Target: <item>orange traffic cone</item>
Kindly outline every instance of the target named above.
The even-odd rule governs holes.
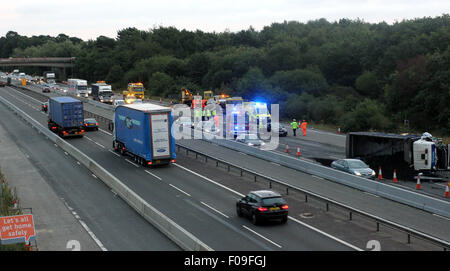
[[[297,150],[297,157],[300,157],[301,155],[300,148],[298,145]]]
[[[382,178],[382,174],[381,165],[379,168],[378,178],[381,182]]]
[[[286,151],[285,149],[286,153],[289,153],[289,147],[287,143],[286,145]]]
[[[421,183],[420,178],[421,174],[419,173],[417,177],[417,180],[416,189],[420,190],[421,188]]]
[[[449,185],[450,187],[450,182],[447,182],[447,184],[445,190],[445,197],[448,198],[450,197],[450,190]]]
[[[394,169],[393,178],[393,182],[396,183],[397,183],[398,179],[397,181],[396,169]]]

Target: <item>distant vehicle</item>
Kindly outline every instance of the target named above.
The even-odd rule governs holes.
[[[121,99],[117,99],[113,101],[115,102],[113,103],[116,108],[117,106],[125,104],[125,101]]]
[[[89,118],[84,120],[84,127],[86,131],[90,130],[94,130],[98,131],[99,127],[98,129],[98,121],[97,123],[96,119],[93,118]]]
[[[260,140],[256,134],[241,134],[237,136],[236,140],[249,146],[253,146],[257,147],[265,145],[265,143],[261,140]]]
[[[123,91],[123,97],[125,101],[128,96],[133,96],[137,99],[144,99],[144,86],[142,83],[138,82],[139,83],[129,83],[126,91]]]
[[[42,88],[42,92],[45,93],[50,93],[50,87],[48,86],[43,86]]]
[[[211,119],[207,121],[200,121],[197,123],[195,123],[192,125],[196,127],[196,129],[202,129],[204,132],[212,134],[216,134],[220,132],[220,130],[216,125],[216,124],[213,119]]]
[[[132,104],[137,100],[135,96],[126,96],[124,100],[126,104]]]
[[[26,74],[24,73],[19,73],[19,78],[20,80],[26,77]]]
[[[99,81],[96,83],[91,85],[91,95],[93,98],[93,100],[95,100],[99,101],[103,103],[112,104],[113,102],[113,97],[112,99],[113,94],[112,92],[111,85],[106,84],[104,81]]]
[[[190,117],[180,117],[176,119],[175,124],[178,128],[179,127],[193,128],[194,125]]]
[[[362,161],[358,159],[341,159],[332,162],[331,165],[332,168],[352,174],[358,176],[366,178],[375,179],[376,174],[374,170],[373,170],[366,164]]]
[[[46,71],[45,73],[44,71],[44,75],[43,80],[48,84],[55,84],[55,77],[56,77],[54,72],[50,71]]]
[[[88,97],[87,85],[87,81],[86,80],[78,79],[68,79],[68,93],[77,97]]]
[[[41,110],[46,113],[47,113],[48,109],[48,106],[49,102],[46,102],[42,104],[42,106]]]
[[[279,124],[279,129],[278,133],[280,137],[286,137],[288,133],[287,129],[281,124]]]
[[[250,217],[252,221],[252,223],[256,225],[260,222],[266,220],[281,220],[281,223],[286,223],[288,218],[288,205],[279,193],[268,190],[262,190],[258,191],[251,191],[248,195],[241,199],[236,203],[236,207],[237,215],[241,217],[243,216]]]
[[[171,132],[173,120],[172,113],[170,108],[143,102],[142,104],[129,104],[117,106],[114,111],[113,123],[108,128],[113,131],[113,149],[121,154],[130,156],[139,164],[144,166],[149,165],[169,164],[175,162],[176,155],[175,144],[175,140]]]
[[[71,97],[51,97],[49,100],[49,105],[48,128],[55,133],[62,137],[78,136],[82,137],[85,131],[84,128],[83,107],[83,103],[80,101]]]

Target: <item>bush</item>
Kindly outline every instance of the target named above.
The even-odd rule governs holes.
[[[340,121],[343,132],[360,131],[379,130],[385,130],[392,129],[392,124],[389,119],[385,116],[383,107],[378,104],[374,101],[369,99],[365,99],[359,103],[353,111],[345,113],[341,118]]]

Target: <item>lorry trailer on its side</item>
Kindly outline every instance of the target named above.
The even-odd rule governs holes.
[[[49,99],[48,112],[48,128],[55,133],[56,133],[61,137],[68,137],[77,136],[82,137],[85,131],[83,127],[84,125],[83,105],[81,101],[71,97],[52,97]]]
[[[381,167],[383,176],[392,177],[394,168],[398,178],[407,179],[412,179],[420,173],[424,174],[424,178],[437,179],[448,179],[450,171],[450,146],[442,143],[442,141],[433,137],[428,133],[424,133],[423,136],[410,134],[392,134],[372,132],[352,132],[347,134],[346,143],[346,158],[358,158],[365,162],[374,170],[378,172],[379,167]]]
[[[144,166],[174,163],[176,158],[175,149],[175,140],[171,132],[173,120],[171,108],[147,103],[129,104],[119,105],[115,108],[113,122],[109,129],[113,131],[113,149],[123,155],[127,155],[132,157],[136,163]]]

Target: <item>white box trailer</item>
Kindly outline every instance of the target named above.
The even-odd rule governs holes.
[[[72,95],[78,97],[88,97],[87,81],[82,79],[76,79],[70,78],[72,79],[68,79],[68,91],[69,95]]]

